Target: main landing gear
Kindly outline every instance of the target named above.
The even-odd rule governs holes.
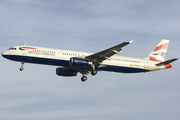
[[[83,75],[81,78],[81,81],[84,82],[87,80],[87,77]]]
[[[92,72],[91,70],[91,75],[96,75],[97,73],[96,69],[95,71],[94,69]]]
[[[22,60],[21,64],[20,71],[23,71],[24,70],[23,65],[24,67],[24,62]]]
[[[84,82],[87,80],[87,77],[83,74],[82,78],[81,76],[81,81]],[[96,69],[95,71],[94,69],[92,72],[91,70],[91,75],[96,75],[97,73]]]

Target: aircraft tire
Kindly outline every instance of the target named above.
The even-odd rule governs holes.
[[[24,68],[22,67],[21,66],[20,71],[23,71]]]
[[[91,75],[96,75],[97,73],[96,69],[95,71],[94,69],[92,72],[91,70]]]
[[[86,76],[82,76],[81,79],[82,82],[84,82],[88,79],[87,78]]]

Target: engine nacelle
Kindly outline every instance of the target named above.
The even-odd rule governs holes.
[[[83,66],[89,66],[91,63],[92,65],[92,63],[85,59],[81,58],[72,57],[71,59],[70,57],[70,62],[69,63],[70,65]]]
[[[60,76],[70,76],[68,77],[73,76],[77,76],[77,71],[71,70],[67,68],[56,68],[56,74]]]

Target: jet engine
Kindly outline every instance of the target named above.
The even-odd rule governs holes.
[[[81,58],[72,57],[71,59],[70,57],[70,62],[69,63],[70,65],[83,66],[88,66],[92,64],[92,63],[85,59]]]
[[[56,68],[56,74],[60,76],[69,76],[67,77],[73,76],[77,76],[77,71],[71,70],[67,68]]]

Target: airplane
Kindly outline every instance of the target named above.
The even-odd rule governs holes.
[[[134,73],[147,72],[165,69],[173,67],[169,64],[174,61],[179,59],[177,58],[165,61],[165,57],[167,50],[169,42],[169,40],[167,40],[163,39],[147,57],[142,59],[136,58],[117,56],[114,54],[119,54],[123,47],[129,44],[132,44],[133,40],[128,42],[124,42],[120,44],[105,50],[95,53],[91,53],[74,51],[58,49],[45,48],[41,47],[28,46],[24,45],[16,46],[10,48],[2,53],[2,56],[7,59],[15,61],[21,62],[21,64],[20,71],[24,71],[23,70],[24,63],[28,63],[43,64],[47,65],[62,66],[57,68],[56,69],[56,74],[60,76],[64,76],[68,77],[77,76],[78,72],[82,74],[81,80],[84,82],[88,78],[84,75],[91,73],[91,75],[96,75],[98,71],[107,71],[125,73]]]

